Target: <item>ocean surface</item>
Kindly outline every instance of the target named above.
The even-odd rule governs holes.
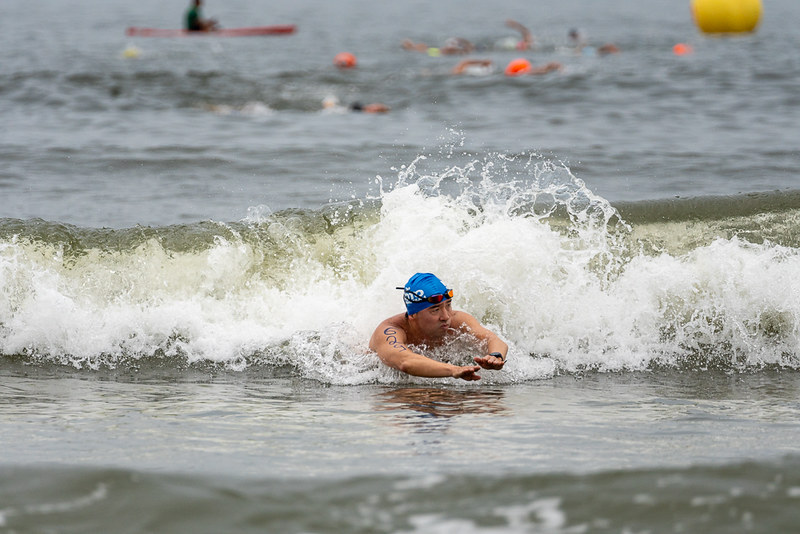
[[[126,27],[179,28],[188,1],[3,0],[0,40],[0,494],[0,533],[593,533],[792,533],[800,526],[800,36],[800,4],[792,0],[766,0],[756,33],[707,37],[694,26],[688,1],[426,2],[207,0],[204,12],[229,27],[296,23],[292,36],[139,38],[125,36]],[[386,368],[366,346],[379,321],[403,309],[398,287],[417,271],[437,273],[455,292],[454,306],[472,313],[510,344],[505,370],[483,372],[480,382],[412,378]],[[515,57],[562,67],[544,75],[506,78],[503,67]],[[508,18],[524,23],[536,38],[533,50],[514,50],[519,34],[504,25]],[[440,53],[448,37],[467,38],[477,47],[465,57]],[[455,75],[452,68],[464,58],[492,60],[491,68]],[[433,355],[459,364],[475,355],[455,346]],[[337,70],[332,57],[346,50],[358,57],[355,69]],[[350,111],[352,103],[385,103],[391,111],[379,114]],[[427,43],[427,53],[403,50],[403,39]],[[588,44],[579,50],[567,37],[575,27]],[[606,42],[617,45],[619,54],[597,54]]]

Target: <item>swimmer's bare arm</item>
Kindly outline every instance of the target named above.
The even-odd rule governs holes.
[[[545,74],[554,71],[562,70],[564,66],[560,63],[556,62],[550,62],[544,65],[533,67],[529,73],[530,74]]]
[[[507,357],[508,347],[495,333],[481,325],[476,318],[467,313],[459,311],[455,313],[453,319],[458,324],[453,324],[457,329],[467,330],[475,337],[486,344],[486,355],[472,358],[477,364],[486,369],[499,370],[503,368]],[[502,359],[491,355],[491,353],[501,353]]]
[[[451,71],[454,74],[461,74],[468,68],[473,66],[482,67],[490,67],[492,64],[491,60],[475,59],[468,59],[460,61]]]
[[[369,345],[372,350],[376,352],[382,362],[388,366],[411,375],[430,378],[447,377],[457,378],[469,381],[481,379],[477,372],[481,368],[477,365],[471,366],[458,366],[430,359],[409,349],[406,344],[406,332],[388,320],[380,324],[373,334]]]
[[[534,40],[532,35],[529,30],[525,26],[518,22],[509,18],[506,22],[506,26],[514,29],[521,34],[522,38],[520,49],[527,49],[532,45]]]

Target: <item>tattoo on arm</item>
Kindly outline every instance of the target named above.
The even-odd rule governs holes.
[[[398,340],[396,336],[397,332],[393,327],[388,327],[383,331],[386,336],[386,342],[393,347],[403,351],[407,350],[404,344],[398,342]]]

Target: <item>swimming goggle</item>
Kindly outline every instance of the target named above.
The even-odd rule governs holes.
[[[421,297],[403,287],[397,287],[396,289],[404,290],[404,296],[409,302],[414,303],[428,302],[436,305],[446,299],[450,299],[453,297],[454,293],[452,289],[447,289],[444,293],[433,295],[426,297]]]

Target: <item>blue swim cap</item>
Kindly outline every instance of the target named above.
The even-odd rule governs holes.
[[[436,276],[430,273],[417,273],[408,280],[404,287],[398,289],[404,289],[404,301],[408,315],[413,315],[425,309],[439,303],[427,301],[428,297],[439,295],[445,295],[441,300],[452,298],[452,294],[446,295],[449,290]]]

